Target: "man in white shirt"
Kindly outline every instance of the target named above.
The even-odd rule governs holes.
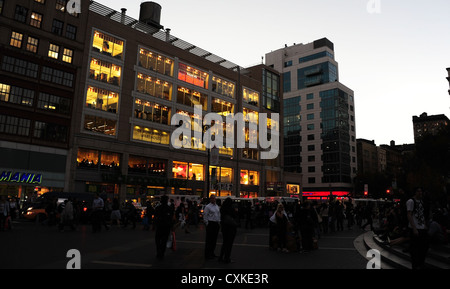
[[[406,202],[407,215],[408,221],[408,226],[410,230],[410,250],[412,266],[412,269],[423,269],[425,264],[425,260],[427,253],[429,245],[427,230],[426,217],[425,208],[422,199],[423,193],[421,188],[417,188],[413,197]]]
[[[220,227],[220,211],[219,207],[216,203],[216,199],[215,195],[211,195],[209,204],[205,206],[203,218],[206,228],[205,252],[205,259],[212,259],[216,256],[214,252],[216,247],[217,239]]]

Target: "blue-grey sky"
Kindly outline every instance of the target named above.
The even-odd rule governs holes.
[[[335,44],[335,58],[339,64],[340,82],[354,90],[356,117],[356,137],[374,140],[377,145],[387,144],[393,139],[398,144],[413,143],[412,116],[426,112],[430,114],[444,114],[450,117],[450,99],[446,68],[450,66],[450,0],[281,0],[275,1],[255,0],[154,0],[162,6],[161,23],[165,28],[170,28],[173,35],[244,67],[261,63],[261,57],[269,52],[294,43],[309,43],[325,36]],[[127,7],[127,15],[138,20],[141,0],[96,0],[101,3],[116,10]]]

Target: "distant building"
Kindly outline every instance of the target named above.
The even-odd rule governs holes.
[[[449,121],[448,117],[443,114],[435,115],[428,115],[424,112],[418,117],[413,115],[413,119],[414,139],[416,143],[421,137],[427,135],[435,135],[441,130],[449,125]]]

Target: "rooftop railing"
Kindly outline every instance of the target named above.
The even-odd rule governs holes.
[[[162,41],[170,43],[174,46],[189,52],[199,57],[201,57],[209,61],[220,65],[228,69],[236,71],[239,67],[241,71],[243,68],[225,59],[203,49],[170,34],[165,30],[153,27],[145,23],[123,14],[120,12],[94,1],[90,1],[89,10],[117,22],[130,27],[136,30],[151,36]]]

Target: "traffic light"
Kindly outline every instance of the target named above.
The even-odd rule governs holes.
[[[388,188],[386,191],[386,194],[390,194],[391,192],[390,188],[389,190]]]

